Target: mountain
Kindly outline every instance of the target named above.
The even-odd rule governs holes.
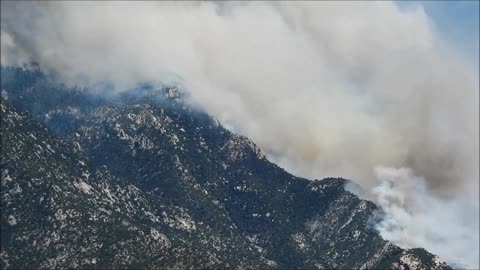
[[[226,130],[217,120],[186,102],[185,93],[175,87],[148,83],[120,94],[100,95],[88,90],[66,86],[38,71],[2,66],[1,71],[1,252],[1,269],[46,269],[57,268],[102,269],[226,268],[279,269],[451,269],[443,261],[423,249],[402,249],[381,238],[372,224],[375,219],[381,218],[381,210],[371,202],[362,200],[343,188],[349,180],[334,178],[313,181],[294,176],[269,161],[259,147],[249,139]]]

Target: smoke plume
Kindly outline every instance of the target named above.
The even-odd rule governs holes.
[[[478,268],[479,234],[479,217],[470,213],[478,212],[479,202],[470,201],[459,198],[442,200],[431,195],[427,190],[425,179],[415,176],[411,169],[406,168],[394,169],[396,168],[376,167],[375,172],[381,184],[373,189],[375,200],[383,209],[385,216],[377,226],[383,237],[404,248],[422,247],[435,254],[442,254],[444,259],[448,259],[453,266],[464,266],[472,268]]]
[[[352,179],[364,187],[368,197],[383,207],[391,219],[383,222],[398,222],[394,229],[386,223],[378,224],[383,236],[401,245],[426,247],[447,260],[460,260],[478,268],[478,229],[458,216],[478,217],[479,161],[479,112],[478,69],[463,61],[438,36],[420,4],[405,11],[392,2],[174,2],[67,2],[1,2],[1,64],[13,65],[35,60],[47,71],[61,75],[66,81],[87,85],[103,80],[114,81],[120,91],[137,82],[166,78],[173,74],[181,76],[195,103],[199,104],[229,127],[251,138],[269,153],[270,158],[293,173],[310,178],[340,176]],[[464,241],[463,234],[476,235],[473,241]],[[471,250],[475,253],[457,253],[456,249]],[[434,231],[426,232],[423,224],[428,224]],[[393,168],[387,169],[374,170],[381,165]],[[461,201],[473,207],[463,207]]]

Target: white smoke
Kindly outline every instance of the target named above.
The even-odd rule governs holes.
[[[141,81],[162,79],[166,74],[178,74],[183,78],[194,99],[224,123],[228,123],[255,141],[270,154],[270,158],[294,173],[307,177],[343,176],[357,181],[368,191],[373,189],[378,183],[371,169],[380,164],[392,167],[407,167],[425,178],[425,204],[433,209],[461,198],[468,202],[478,201],[479,175],[478,167],[479,157],[479,111],[478,70],[463,61],[447,47],[432,29],[432,23],[420,5],[403,11],[393,2],[206,2],[66,2],[2,2],[1,17],[1,64],[15,64],[34,59],[44,68],[75,82],[89,84],[103,79],[126,85]],[[438,220],[437,212],[416,212],[418,203],[408,202],[400,208],[415,217],[425,215],[425,219],[437,220],[438,229],[453,227],[463,231],[472,229],[452,219]],[[448,248],[437,252],[446,259],[457,248],[479,248],[463,241],[454,242],[455,236],[444,238],[453,242],[444,243],[432,238],[417,241],[416,245],[428,247],[443,245]],[[415,222],[403,223],[409,233],[409,244],[424,237]],[[405,189],[394,188],[391,192],[397,192],[408,201],[413,199]],[[478,208],[460,210],[478,217]],[[368,192],[367,197],[380,201],[381,197]],[[403,243],[398,237],[389,237],[397,243]],[[389,238],[388,231],[383,230],[382,235]],[[478,261],[478,256],[468,261]]]
[[[375,200],[382,208],[385,214],[384,219],[376,226],[385,239],[389,240],[404,248],[422,247],[435,254],[441,255],[444,260],[455,265],[464,265],[470,268],[479,268],[479,223],[478,215],[473,214],[479,210],[479,203],[466,200],[461,198],[441,200],[428,192],[425,179],[415,176],[411,170],[407,168],[394,169],[396,168],[376,167],[375,172],[380,184],[372,190]]]

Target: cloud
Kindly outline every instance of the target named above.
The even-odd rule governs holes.
[[[182,77],[195,102],[222,121],[255,141],[269,154],[270,158],[294,173],[307,177],[343,176],[358,181],[368,192],[379,184],[372,169],[381,164],[391,167],[406,167],[424,178],[426,192],[439,200],[478,200],[479,176],[479,128],[479,84],[476,69],[456,56],[432,30],[433,23],[425,13],[421,5],[405,10],[390,2],[152,2],[3,2],[1,11],[2,64],[17,63],[30,59],[37,61],[45,69],[62,75],[66,80],[87,85],[100,80],[114,80],[121,89],[140,81],[162,79],[173,73]]]

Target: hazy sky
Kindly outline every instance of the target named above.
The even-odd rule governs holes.
[[[445,40],[461,54],[478,67],[479,63],[479,10],[480,1],[473,0],[463,1],[445,1],[441,0],[435,1],[428,0],[426,1],[397,1],[398,5],[403,8],[410,8],[414,5],[419,4],[423,6],[426,13],[434,22],[435,28]]]

